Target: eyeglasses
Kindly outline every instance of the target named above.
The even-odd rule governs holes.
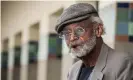
[[[72,31],[68,30],[60,32],[59,34],[59,38],[66,39],[66,40],[70,39],[71,35],[74,34],[74,36],[78,37],[82,36],[85,32],[85,29],[79,26],[80,27],[77,27],[75,28],[73,34]]]

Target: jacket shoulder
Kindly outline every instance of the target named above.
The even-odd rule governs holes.
[[[72,71],[80,68],[82,64],[82,61],[80,60],[76,62],[72,65],[71,70]]]
[[[108,55],[111,55],[112,59],[117,60],[123,60],[121,61],[126,60],[133,60],[133,53],[126,52],[118,51],[114,50],[113,52]]]
[[[120,79],[124,80],[122,79],[127,80],[131,80],[132,77],[133,79],[133,53],[125,52],[115,51],[115,50],[111,52],[109,52],[107,64],[107,68],[113,73],[115,73],[112,75],[115,75],[116,79],[119,79],[122,80]]]
[[[66,77],[71,78],[77,74],[80,69],[80,68],[82,65],[82,61],[80,60],[76,62],[75,62],[69,70],[68,75],[68,76]]]

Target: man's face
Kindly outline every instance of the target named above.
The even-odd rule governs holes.
[[[90,53],[90,52],[94,47],[96,43],[96,38],[92,23],[90,23],[86,20],[84,21],[82,21],[80,22],[67,25],[63,30],[64,33],[62,34],[65,34],[65,38],[68,48],[69,46],[70,52],[71,54],[76,57],[81,57],[86,55]]]

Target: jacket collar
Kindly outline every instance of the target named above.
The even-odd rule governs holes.
[[[104,43],[103,42],[102,47],[100,53],[100,54],[97,61],[95,66],[90,76],[90,80],[102,80],[103,76],[102,70],[105,68],[107,60],[108,53],[109,51],[109,47]]]

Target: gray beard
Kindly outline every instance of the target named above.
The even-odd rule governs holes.
[[[96,44],[96,36],[94,34],[90,39],[81,46],[78,46],[78,50],[74,50],[72,47],[70,50],[70,55],[75,58],[77,57],[81,57],[85,56],[90,53]]]

